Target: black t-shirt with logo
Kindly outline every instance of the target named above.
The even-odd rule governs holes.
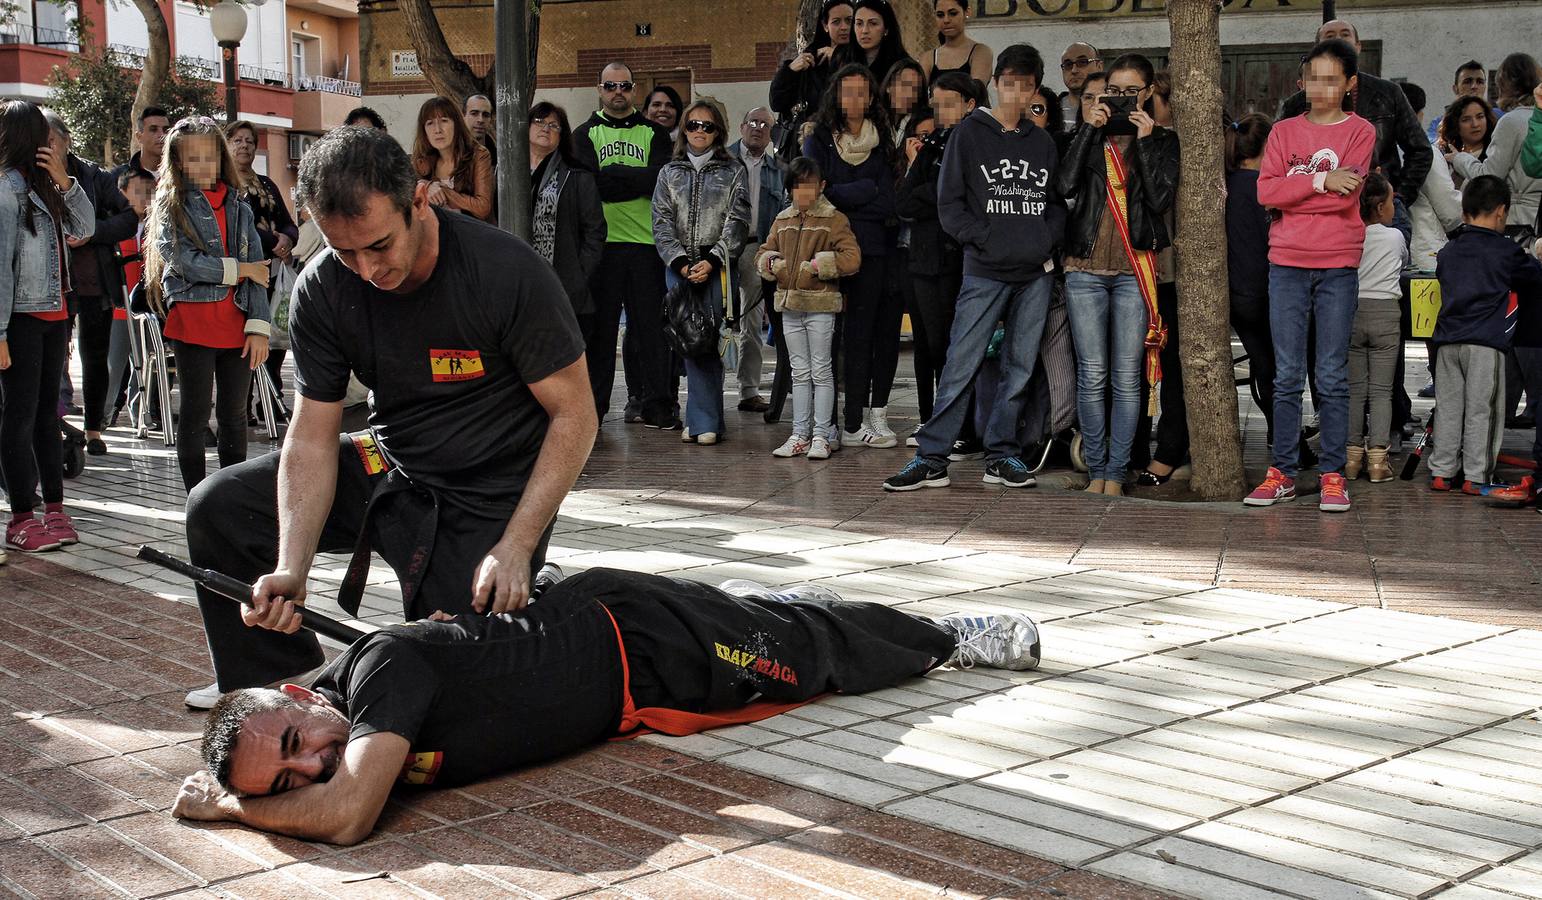
[[[429,280],[409,295],[381,291],[346,268],[329,248],[318,254],[300,276],[295,287],[290,323],[297,390],[306,398],[330,403],[343,400],[351,369],[374,394],[370,423],[388,458],[419,483],[482,513],[513,513],[544,439],[549,417],[528,388],[577,360],[585,348],[571,306],[552,267],[524,242],[484,222],[435,209],[439,224],[439,257]]]
[[[313,687],[350,718],[350,741],[383,731],[400,735],[411,744],[399,780],[412,785],[455,786],[506,770],[554,758],[615,734],[621,711],[621,662],[614,624],[598,601],[574,597],[571,602],[537,602],[520,614],[495,617],[464,615],[447,622],[420,621],[391,626],[357,641],[318,675]]]

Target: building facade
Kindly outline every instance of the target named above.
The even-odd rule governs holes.
[[[358,10],[354,0],[267,0],[260,5],[246,4],[248,27],[238,52],[240,80],[239,118],[250,120],[262,131],[255,168],[271,177],[285,191],[293,185],[295,165],[308,140],[339,124],[348,110],[360,103]],[[71,24],[82,15],[91,23],[93,38],[138,62],[149,44],[144,20],[134,4],[109,0],[75,0],[60,5],[47,0],[21,0],[11,22],[0,26],[0,96],[47,103],[50,92],[45,82],[55,66],[64,66],[78,50]],[[220,81],[219,51],[209,25],[207,10],[182,0],[158,0],[170,32],[173,57],[187,57],[203,61],[209,80]]]

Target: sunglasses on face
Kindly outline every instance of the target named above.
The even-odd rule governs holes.
[[[717,124],[711,121],[696,120],[692,120],[686,123],[685,128],[686,132],[700,132],[710,135],[716,133],[717,129]]]
[[[1064,71],[1069,71],[1075,68],[1087,67],[1102,60],[1097,57],[1079,57],[1074,59],[1061,61],[1060,68]]]
[[[606,92],[631,92],[636,84],[632,81],[628,80],[626,81],[602,81],[599,86]]]

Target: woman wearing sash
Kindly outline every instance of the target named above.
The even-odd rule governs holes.
[[[1122,496],[1140,409],[1140,380],[1144,372],[1154,399],[1161,372],[1159,357],[1166,331],[1157,309],[1157,253],[1171,243],[1164,217],[1175,198],[1179,168],[1179,143],[1175,133],[1156,124],[1148,109],[1155,72],[1149,60],[1137,53],[1120,56],[1109,69],[1106,85],[1073,136],[1057,176],[1057,188],[1066,199],[1075,198],[1064,246],[1068,311],[1078,361],[1077,394],[1084,455],[1091,479],[1088,492]]]

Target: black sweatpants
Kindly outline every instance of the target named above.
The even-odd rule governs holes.
[[[595,306],[595,320],[586,350],[592,389],[600,419],[608,412],[616,370],[615,359],[621,312],[625,309],[627,320],[626,340],[635,361],[628,367],[628,394],[639,398],[645,416],[666,418],[674,408],[671,352],[663,333],[664,267],[653,244],[605,243],[600,267],[590,286]],[[635,374],[637,384],[630,382]]]
[[[107,395],[110,384],[108,361],[113,320],[113,306],[104,298],[79,298],[77,316],[77,343],[82,372],[82,386],[85,429],[89,432],[99,432],[103,430],[107,413]]]
[[[899,328],[903,317],[904,300],[888,281],[888,258],[864,256],[860,272],[843,280],[842,285],[846,305],[841,321],[843,363],[844,427],[847,432],[857,431],[862,425],[864,408],[887,406],[898,361]]]
[[[737,597],[695,581],[606,569],[595,569],[572,576],[545,591],[536,605],[599,600],[614,616],[626,647],[632,697],[638,707],[661,707],[697,713],[733,709],[754,701],[797,702],[829,692],[857,693],[884,688],[945,663],[956,647],[952,635],[930,621],[876,603],[809,599],[786,602]]]
[[[0,386],[3,390],[3,403],[0,407],[0,468],[13,514],[30,514],[35,504],[34,486],[41,485],[44,503],[63,502],[62,440],[58,420],[59,387],[66,364],[70,324],[67,320],[46,321],[24,313],[13,313],[8,324],[7,342],[12,364],[0,373]]]
[[[1276,363],[1269,317],[1268,297],[1257,298],[1233,294],[1230,299],[1230,317],[1231,325],[1247,355],[1251,382],[1251,393],[1266,421],[1269,438],[1272,442],[1274,384],[1276,373]]]
[[[194,565],[215,569],[249,584],[274,569],[278,557],[277,482],[280,452],[273,452],[214,473],[188,495],[186,522],[189,556]],[[322,663],[322,651],[314,635],[304,631],[291,635],[244,626],[235,603],[199,588],[198,597],[213,666],[221,691],[262,685],[304,672]],[[480,514],[461,504],[447,510],[441,501],[437,531],[413,605],[402,612],[407,621],[425,618],[437,609],[453,614],[471,611],[471,592],[477,566],[507,528],[508,515]],[[385,474],[367,472],[359,450],[348,435],[339,436],[336,492],[319,540],[321,552],[350,552],[356,545],[374,489]],[[401,576],[417,548],[408,524],[383,515],[370,517],[371,542],[376,552]],[[542,565],[550,532],[549,526],[530,562],[532,574]],[[517,496],[506,506],[510,511],[518,502]]]
[[[932,416],[935,393],[945,362],[956,304],[963,276],[960,272],[942,275],[927,275],[907,273],[913,299],[911,322],[915,348],[917,387],[920,418],[924,422]],[[926,360],[929,378],[923,379],[922,358]]]
[[[217,424],[217,446],[221,468],[227,468],[246,460],[247,453],[247,402],[253,373],[241,349],[217,349],[179,341],[171,341],[177,367],[179,391],[179,417],[176,427],[178,464],[185,490],[190,491],[204,479],[206,473],[204,435],[212,406]]]
[[[1158,284],[1158,302],[1159,312],[1168,331],[1167,343],[1160,353],[1162,376],[1159,391],[1160,416],[1156,425],[1156,447],[1152,458],[1173,468],[1181,467],[1188,459],[1190,441],[1185,402],[1184,385],[1180,356],[1181,332],[1177,306],[1177,292],[1175,283]]]

